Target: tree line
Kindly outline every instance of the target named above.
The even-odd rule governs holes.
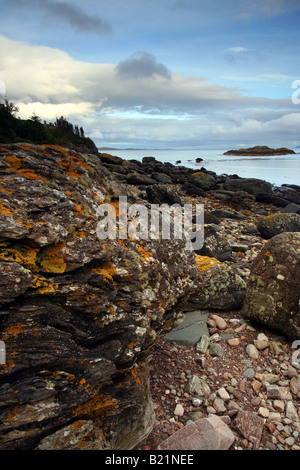
[[[28,119],[24,120],[16,116],[19,111],[17,106],[6,98],[0,104],[0,143],[15,143],[20,141],[29,143],[42,144],[46,143],[51,144],[63,145],[69,143],[76,145],[83,144],[86,140],[83,128],[69,122],[62,116],[56,119],[54,123],[41,122],[40,118],[34,114]]]

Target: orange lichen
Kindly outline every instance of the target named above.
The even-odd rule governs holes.
[[[13,213],[10,209],[6,207],[1,203],[0,204],[0,214],[3,215],[7,215],[5,216],[12,215],[13,215]]]
[[[131,369],[131,373],[133,377],[136,384],[140,387],[142,387],[142,384],[140,376],[141,370],[139,366],[136,366]]]
[[[22,168],[21,167],[22,162],[27,160],[25,158],[17,157],[13,155],[6,155],[4,158],[5,162],[9,164],[11,166],[7,167],[7,171],[13,171],[29,180],[41,180],[41,177],[32,172],[31,170]]]
[[[48,247],[45,251],[42,258],[41,264],[47,272],[56,273],[61,273],[65,272],[66,266],[62,253],[62,251],[66,244],[64,241],[54,246]]]
[[[76,237],[85,238],[86,238],[86,235],[84,231],[82,230],[80,231],[78,231],[76,235],[78,236]]]
[[[17,157],[12,155],[8,155],[4,157],[4,161],[10,165],[7,169],[7,170],[12,171],[17,171],[21,166],[21,162],[25,159],[23,158]]]
[[[107,263],[107,264],[101,267],[93,269],[92,272],[96,274],[104,276],[103,277],[103,281],[107,283],[114,283],[113,277],[117,272],[115,266],[111,263]]]
[[[96,415],[108,414],[112,411],[117,408],[119,404],[118,400],[108,395],[98,395],[91,398],[91,399],[75,408],[74,413],[75,415],[91,417]]]
[[[35,274],[32,282],[30,286],[31,287],[38,290],[39,293],[42,294],[54,293],[57,289],[58,288],[58,284],[57,284],[52,281],[47,279],[42,276],[36,275]]]
[[[197,269],[202,271],[206,271],[218,265],[222,264],[217,259],[208,257],[206,256],[196,255],[196,265]]]
[[[7,194],[11,194],[14,192],[6,189],[5,189],[1,186],[0,185],[0,190],[5,193]]]
[[[16,336],[23,332],[24,328],[24,324],[20,323],[15,323],[17,324],[10,325],[7,327],[5,332],[5,336],[10,335]]]
[[[63,148],[59,146],[55,145],[50,145],[48,144],[42,147],[46,148],[51,148],[57,151],[59,151],[62,156],[60,160],[56,162],[57,166],[62,167],[68,176],[80,180],[81,176],[74,167],[79,167],[87,169],[91,169],[91,167],[87,164],[80,158],[69,153]]]
[[[9,261],[16,262],[24,266],[32,271],[37,271],[38,269],[36,262],[37,262],[37,254],[39,250],[37,248],[33,248],[25,245],[11,245],[6,242],[1,243],[0,258],[5,261]]]
[[[41,180],[41,177],[37,175],[31,171],[27,169],[20,169],[16,171],[19,175],[23,176],[27,179],[35,181],[37,180]]]
[[[32,227],[31,223],[27,220],[25,222],[20,219],[15,219],[15,223],[16,222],[24,227],[28,230],[31,228],[32,228]],[[38,224],[37,222],[36,225]]]
[[[28,144],[22,143],[18,145],[20,146],[18,147],[20,147],[26,150],[32,151],[32,146],[31,148]]]
[[[143,261],[144,261],[148,264],[150,264],[150,262],[149,258],[153,258],[153,254],[152,253],[147,251],[136,241],[132,240],[133,242],[137,244],[137,249],[139,254]]]
[[[86,215],[83,208],[82,208],[81,204],[74,204],[77,210],[78,211],[74,212],[74,216],[75,214],[76,216],[80,214],[85,215]]]

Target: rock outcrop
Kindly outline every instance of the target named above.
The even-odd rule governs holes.
[[[243,148],[235,150],[230,150],[224,153],[224,155],[245,156],[266,156],[283,155],[294,154],[296,153],[292,150],[284,147],[280,148],[274,149],[267,146],[255,146],[251,148]]]
[[[143,240],[125,237],[101,239],[97,230],[99,221],[98,207],[107,202],[114,208],[117,220],[119,215],[119,196],[127,196],[129,204],[141,202],[141,197],[147,197],[147,192],[123,182],[136,164],[106,157],[95,154],[81,153],[52,145],[13,144],[0,147],[0,245],[0,297],[1,313],[0,338],[6,348],[6,362],[0,366],[1,449],[131,449],[149,433],[153,425],[154,415],[149,387],[149,355],[156,339],[168,333],[190,297],[207,304],[210,295],[214,295],[216,304],[220,298],[227,298],[227,306],[240,301],[245,292],[243,281],[215,260],[208,262],[186,248],[185,240]],[[163,165],[151,160],[150,164],[156,172],[164,170]],[[134,184],[147,185],[145,179],[136,178]],[[144,163],[138,165],[142,174]]]
[[[284,233],[274,236],[265,246],[257,257],[252,266],[242,313],[247,318],[258,322],[278,331],[294,340],[298,339],[300,334],[300,232],[284,232]]]
[[[199,275],[196,282],[197,288],[196,292],[191,294],[184,307],[185,310],[203,309],[220,310],[224,311],[241,307],[243,303],[246,291],[246,284],[243,279],[232,271],[230,267],[214,258],[196,255],[196,264]]]

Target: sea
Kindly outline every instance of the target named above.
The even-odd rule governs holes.
[[[220,150],[206,149],[164,149],[152,150],[130,149],[107,149],[105,150],[99,149],[100,152],[106,152],[120,157],[124,159],[142,161],[143,157],[147,156],[151,156],[162,162],[169,162],[177,166],[184,166],[189,168],[198,169],[204,168],[217,174],[235,175],[246,178],[257,178],[267,181],[276,187],[283,185],[300,185],[300,153],[278,156],[259,157],[255,156],[229,156],[223,154],[229,149]],[[196,163],[197,158],[203,159],[200,163]],[[292,150],[299,152],[299,148]]]

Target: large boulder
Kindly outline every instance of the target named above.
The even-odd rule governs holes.
[[[204,232],[204,243],[201,249],[196,251],[197,254],[214,258],[221,262],[230,259],[232,255],[232,251],[231,247],[226,238],[217,231],[213,225],[206,225]]]
[[[191,294],[187,302],[184,307],[185,311],[200,309],[217,310],[224,311],[241,307],[243,303],[246,291],[246,285],[243,279],[232,271],[230,267],[214,258],[200,255],[196,255],[196,264],[198,272],[196,283],[196,289],[195,293]]]
[[[295,339],[300,338],[300,232],[291,233],[286,232],[275,236],[267,242],[265,246],[255,260],[252,265],[242,312],[243,316],[277,330],[281,333]]]
[[[258,193],[272,193],[272,185],[268,182],[255,178],[237,178],[227,177],[224,186],[224,190],[235,191],[239,191],[241,190],[253,195],[255,195]]]
[[[191,183],[197,187],[205,191],[211,189],[216,185],[216,181],[214,177],[210,174],[203,171],[199,171],[194,173],[189,177],[190,184]]]
[[[284,213],[278,212],[271,215],[261,217],[257,225],[257,229],[264,238],[269,239],[281,233],[286,232],[296,232],[300,231],[300,215],[293,213]]]

